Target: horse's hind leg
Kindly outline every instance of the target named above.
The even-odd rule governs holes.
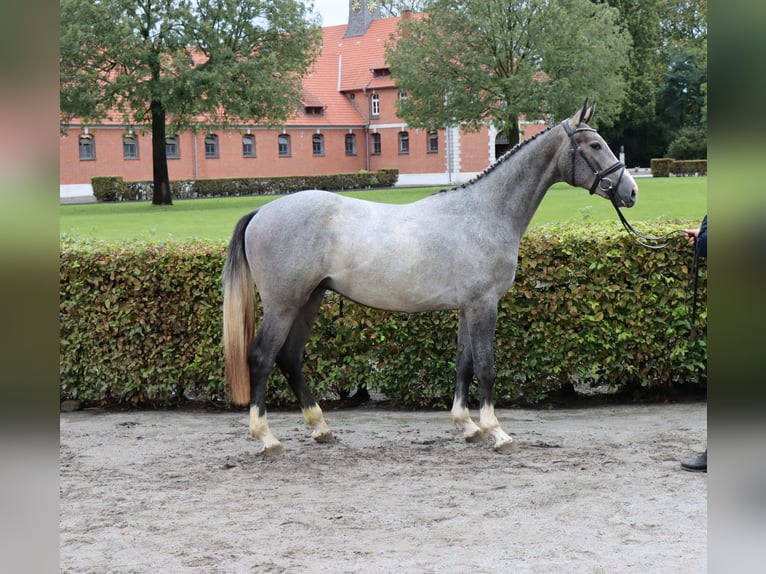
[[[302,362],[305,345],[308,339],[324,294],[324,289],[319,288],[312,293],[309,300],[300,311],[294,321],[289,334],[276,359],[277,365],[283,373],[300,404],[306,424],[312,428],[312,437],[318,442],[323,443],[334,442],[334,437],[325,420],[322,412],[306,382],[302,372]]]
[[[251,396],[250,401],[250,418],[249,427],[251,436],[261,441],[264,446],[262,454],[267,455],[280,455],[285,451],[278,439],[274,436],[269,428],[266,415],[266,385],[269,374],[273,367],[276,355],[288,335],[292,321],[292,317],[285,313],[265,312],[263,322],[248,353],[248,360],[250,375]]]
[[[464,314],[461,310],[458,328],[458,346],[456,363],[457,367],[457,379],[455,395],[451,413],[453,423],[463,430],[463,437],[468,442],[477,442],[483,440],[483,433],[471,418],[468,407],[469,387],[474,375],[472,354],[470,338]]]

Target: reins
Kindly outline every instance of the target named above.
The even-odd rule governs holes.
[[[680,229],[671,231],[661,236],[652,236],[646,235],[638,231],[629,223],[621,212],[618,206],[612,201],[614,207],[623,226],[635,242],[640,245],[647,248],[656,250],[664,248],[668,246],[672,240],[685,237],[685,231]],[[664,241],[664,243],[656,244],[646,243],[645,241],[657,242]]]

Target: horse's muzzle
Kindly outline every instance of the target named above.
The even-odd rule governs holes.
[[[624,206],[629,208],[635,205],[637,201],[638,189],[635,185],[631,190],[629,198],[627,200],[623,200],[622,202]]]

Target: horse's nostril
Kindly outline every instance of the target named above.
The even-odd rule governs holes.
[[[634,187],[631,192],[631,196],[630,197],[634,203],[637,197],[637,193],[638,191],[636,187]]]

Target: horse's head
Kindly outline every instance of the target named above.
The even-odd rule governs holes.
[[[587,125],[593,114],[596,105],[589,106],[587,98],[581,109],[570,118],[563,121],[560,125],[567,138],[568,152],[559,154],[559,168],[565,181],[571,185],[583,188],[612,201],[616,207],[631,207],[636,203],[638,188],[632,176],[626,171],[623,163],[618,160],[602,137],[592,128]]]

